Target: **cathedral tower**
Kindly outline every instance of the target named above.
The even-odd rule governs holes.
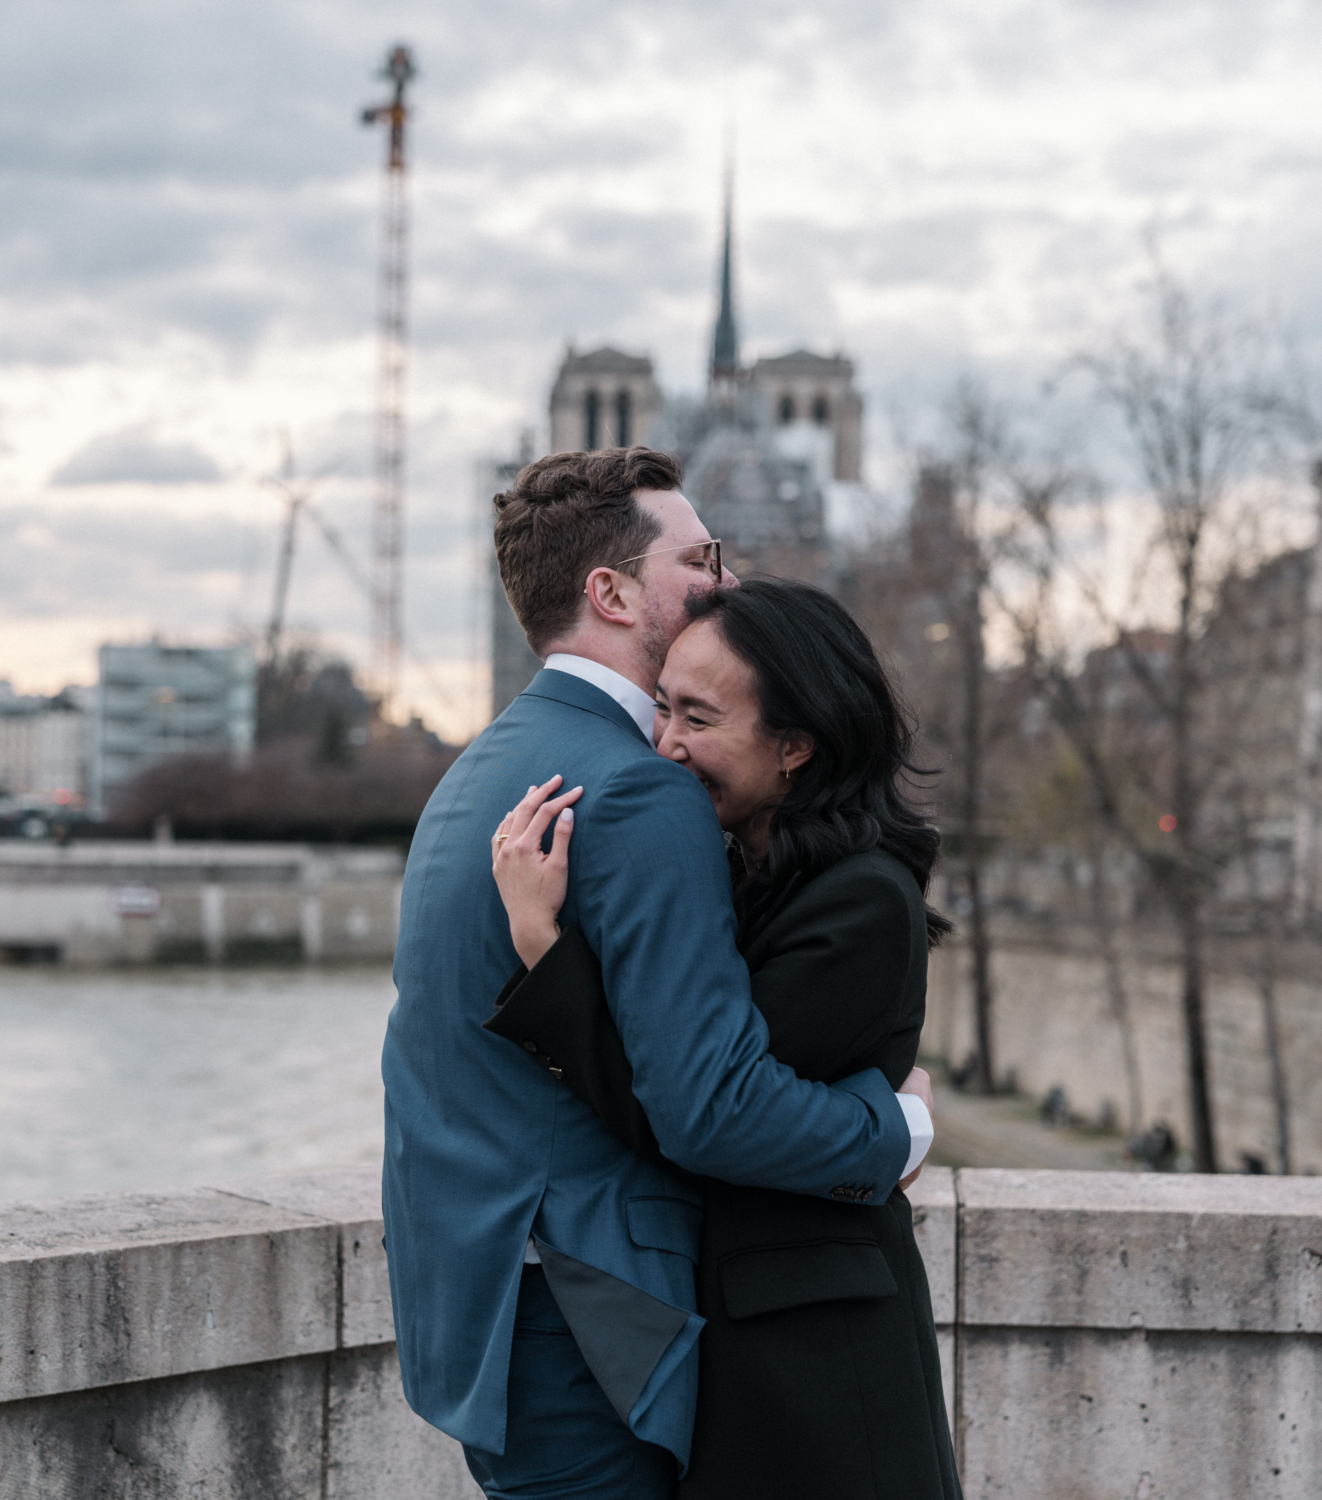
[[[734,394],[740,375],[737,325],[735,320],[733,290],[733,162],[727,161],[725,174],[723,247],[721,260],[719,309],[714,332],[709,377],[712,394],[717,397]]]

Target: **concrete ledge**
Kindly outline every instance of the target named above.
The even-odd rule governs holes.
[[[1124,1328],[1290,1333],[1322,1331],[1322,1179],[1071,1172],[981,1170],[958,1173],[960,1207],[959,1320],[964,1325]]]
[[[395,1341],[381,1207],[380,1170],[376,1167],[325,1171],[227,1184],[227,1191],[268,1204],[273,1208],[312,1216],[337,1225],[340,1274],[339,1347],[358,1347]]]
[[[218,1190],[199,1189],[157,1194],[99,1195],[44,1204],[9,1205],[0,1210],[0,1400],[12,1400],[329,1350],[336,1345],[338,1288],[338,1233],[335,1225]]]
[[[956,1282],[956,1240],[958,1208],[954,1172],[950,1167],[926,1167],[918,1180],[907,1193],[913,1212],[915,1237],[926,1268],[931,1295],[934,1318],[938,1328],[955,1323],[957,1305]]]
[[[459,1445],[415,1416],[404,1403],[393,1345],[197,1373],[0,1405],[0,1500],[171,1500],[195,1496],[210,1500],[483,1500],[466,1469]]]
[[[964,1397],[960,1441],[966,1500],[1240,1500],[1316,1500],[1322,1474],[1322,1343],[1316,1336],[1065,1329],[972,1329],[961,1334],[960,1383]]]
[[[480,1500],[456,1443],[409,1412],[398,1381],[375,1168],[243,1181],[220,1188],[0,1207],[0,1500],[168,1500],[191,1493],[221,1500]],[[1322,1451],[1322,1180],[927,1169],[910,1195],[919,1244],[928,1270],[948,1402],[968,1500],[1315,1500]]]

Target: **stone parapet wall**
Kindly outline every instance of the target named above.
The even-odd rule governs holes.
[[[210,1500],[476,1500],[457,1445],[409,1413],[399,1390],[375,1171],[352,1170],[252,1181],[213,1189],[103,1196],[0,1208],[0,1500],[143,1500],[196,1494]],[[1322,1492],[1322,1181],[930,1169],[910,1196],[931,1286],[954,1430],[967,1496],[1033,1500],[1300,1500]]]

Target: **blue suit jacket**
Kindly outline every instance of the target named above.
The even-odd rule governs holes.
[[[805,1082],[766,1054],[767,1027],[751,1003],[748,972],[738,953],[723,838],[707,795],[693,774],[657,755],[622,708],[596,687],[566,674],[545,670],[448,770],[419,822],[406,870],[395,971],[398,993],[382,1055],[387,1107],[383,1197],[394,1313],[405,1393],[419,1415],[471,1446],[498,1452],[504,1449],[508,1363],[524,1247],[535,1236],[549,1281],[590,1367],[631,1429],[687,1462],[698,1374],[694,1278],[701,1224],[701,1189],[693,1174],[823,1196],[840,1184],[872,1186],[883,1203],[906,1162],[910,1136],[891,1089],[874,1069],[830,1087]],[[652,1166],[622,1146],[591,1110],[514,1045],[482,1029],[500,989],[519,964],[490,866],[490,835],[528,788],[558,773],[586,789],[577,807],[564,921],[578,925],[601,960],[608,1002],[633,1066],[636,1092],[673,1167]]]

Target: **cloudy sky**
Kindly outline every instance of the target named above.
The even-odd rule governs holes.
[[[738,122],[739,303],[746,353],[846,348],[869,403],[871,473],[886,483],[894,414],[919,425],[958,375],[975,370],[1004,390],[1024,390],[1130,311],[1152,232],[1177,272],[1206,295],[1282,322],[1309,363],[1322,358],[1322,290],[1316,270],[1322,206],[1322,7],[1268,0],[934,0],[918,7],[881,0],[674,0],[436,0],[425,7],[330,0],[9,0],[0,84],[0,672],[28,691],[93,678],[97,644],[159,631],[171,640],[213,641],[259,627],[268,609],[281,501],[268,484],[287,428],[324,511],[361,553],[368,535],[375,234],[383,140],[356,117],[383,89],[373,76],[391,42],[411,42],[420,63],[414,148],[415,291],[407,625],[413,651],[431,667],[408,678],[409,700],[451,733],[473,725],[482,651],[481,460],[511,452],[524,425],[543,430],[546,390],[567,340],[652,352],[667,389],[699,388],[713,307],[722,132],[728,113]],[[318,537],[306,534],[294,573],[292,623],[361,660],[367,632],[365,604]]]

